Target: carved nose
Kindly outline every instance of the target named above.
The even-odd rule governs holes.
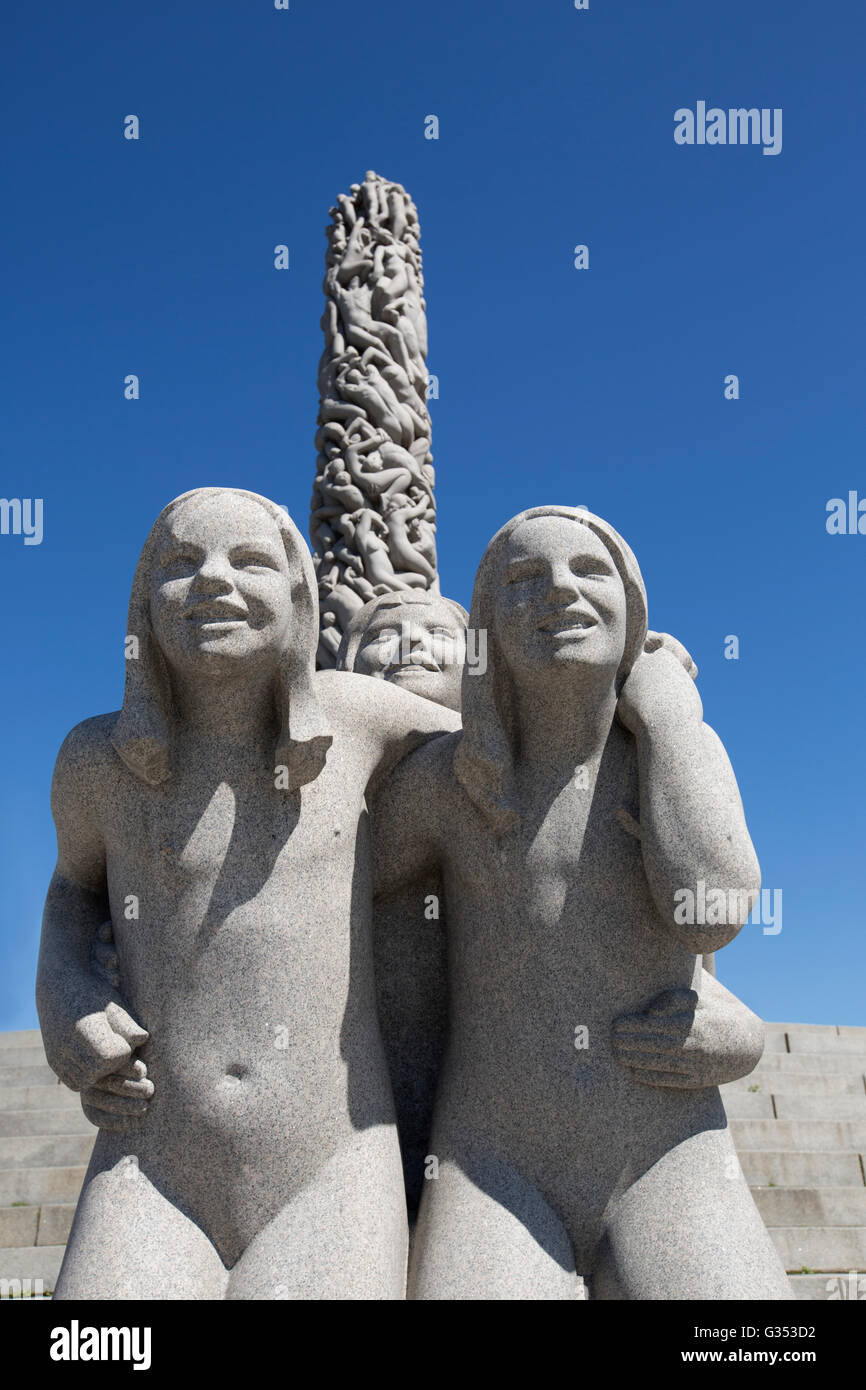
[[[554,571],[551,576],[549,593],[552,597],[564,594],[579,596],[580,588],[577,578],[569,568],[562,568]]]
[[[200,592],[213,593],[222,593],[233,590],[233,582],[227,570],[220,565],[210,564],[200,568],[194,582],[195,589]]]

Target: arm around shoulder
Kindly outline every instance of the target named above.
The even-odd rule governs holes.
[[[375,896],[389,897],[436,866],[440,860],[446,810],[445,794],[456,735],[427,743],[404,758],[379,784],[371,805],[373,837],[374,891]]]

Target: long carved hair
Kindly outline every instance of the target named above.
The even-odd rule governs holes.
[[[377,596],[354,613],[343,637],[337,657],[336,666],[337,670],[354,671],[355,661],[367,629],[375,614],[382,608],[402,608],[406,605],[431,607],[440,604],[451,610],[464,628],[468,625],[469,615],[460,603],[428,590],[393,591]]]
[[[514,770],[518,739],[514,683],[499,646],[494,623],[494,607],[504,547],[517,528],[526,521],[540,517],[564,517],[588,528],[605,546],[622,581],[626,602],[626,633],[624,654],[616,676],[617,693],[643,649],[647,633],[647,596],[638,563],[628,544],[607,522],[585,510],[564,506],[540,506],[522,512],[505,524],[488,544],[476,574],[469,625],[471,629],[488,631],[487,666],[483,674],[467,667],[462,679],[462,710],[463,732],[454,754],[453,772],[472,801],[483,814],[497,836],[519,825]]]
[[[318,608],[315,577],[309,551],[294,523],[280,507],[264,497],[242,489],[207,487],[192,490],[171,501],[158,516],[142,549],[133,578],[127,632],[138,639],[138,658],[127,660],[123,706],[110,740],[119,756],[137,777],[154,787],[166,782],[172,775],[172,735],[174,722],[168,667],[152,628],[150,606],[152,570],[164,524],[178,507],[191,499],[227,494],[255,501],[276,524],[282,539],[289,568],[293,609],[291,640],[279,663],[275,698],[280,726],[275,763],[288,768],[287,790],[293,790],[314,780],[322,769],[331,740],[313,688],[318,627]]]

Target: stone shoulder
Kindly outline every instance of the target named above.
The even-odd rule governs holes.
[[[119,771],[123,765],[111,742],[111,737],[121,711],[114,711],[86,719],[72,728],[64,740],[57,755],[52,785],[52,802],[55,812],[73,809],[68,803],[72,800],[80,811],[89,806],[95,810],[99,797],[100,788],[104,788],[105,777]]]

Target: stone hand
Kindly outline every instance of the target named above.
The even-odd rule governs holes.
[[[612,1026],[612,1044],[614,1056],[619,1063],[630,1070],[636,1079],[647,1085],[687,1089],[713,1085],[707,1074],[712,1038],[707,1037],[707,1022],[696,990],[675,988],[658,994],[643,1012],[616,1018]]]
[[[644,651],[650,653],[663,648],[676,657],[692,679],[696,680],[698,673],[698,668],[690,654],[681,642],[668,633],[661,633],[649,630],[645,640]]]
[[[73,1090],[81,1092],[83,1111],[91,1122],[104,1128],[124,1130],[139,1122],[153,1093],[144,1062],[133,1057],[135,1049],[146,1044],[149,1036],[118,1002],[111,1000],[90,1010],[84,1005],[72,1027],[52,1030],[52,1037],[43,1030],[48,1061],[63,1083]]]
[[[621,690],[617,707],[617,713],[621,723],[636,736],[659,725],[676,728],[683,724],[700,725],[702,718],[702,704],[692,677],[679,653],[670,646],[676,640],[670,637],[666,643],[663,639],[651,650],[644,649],[632,668]],[[681,653],[691,661],[683,647]],[[654,638],[663,636],[653,633]]]
[[[126,1132],[138,1125],[154,1092],[153,1084],[147,1077],[146,1064],[137,1057],[82,1091],[82,1106],[88,1119],[101,1128],[117,1132]],[[118,957],[114,941],[112,922],[106,921],[99,928],[91,950],[91,971],[98,980],[118,993],[122,988]]]
[[[146,1113],[149,1102],[154,1093],[153,1083],[148,1079],[146,1065],[141,1059],[133,1059],[81,1092],[82,1107],[87,1118],[94,1124],[103,1129],[115,1132],[126,1132],[137,1127]]]
[[[716,1005],[705,1006],[694,990],[664,990],[640,1013],[629,1013],[613,1021],[612,1038],[614,1058],[646,1086],[661,1086],[689,1090],[717,1084],[749,1072],[758,1060],[763,1043],[759,1020],[741,1005],[742,1017],[728,1009],[728,1017]],[[753,1019],[756,1025],[754,1037],[746,1024]]]
[[[74,1024],[59,1062],[54,1049],[49,1061],[64,1083],[74,1090],[83,1091],[130,1063],[135,1049],[147,1042],[149,1034],[136,1023],[122,1006],[112,1000],[104,1008],[81,1014]]]

